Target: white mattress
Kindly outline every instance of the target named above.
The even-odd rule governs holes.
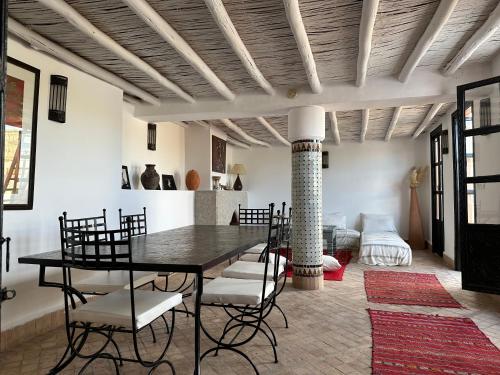
[[[370,265],[383,265],[387,266],[404,265],[411,265],[412,257],[411,247],[395,232],[381,232],[367,233],[363,232],[361,236],[361,241],[359,255],[359,262]]]

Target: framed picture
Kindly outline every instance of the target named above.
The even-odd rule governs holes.
[[[212,171],[220,173],[226,173],[226,141],[217,137],[212,134]]]
[[[122,165],[122,189],[131,189],[130,179],[129,178],[128,167]]]
[[[177,190],[175,182],[174,177],[173,175],[162,175],[162,180],[163,190]]]
[[[40,70],[8,56],[7,65],[5,115],[5,136],[3,185],[4,191],[3,203],[6,210],[31,210],[33,206],[35,167],[37,120]]]
[[[329,167],[329,155],[328,151],[323,151],[322,154],[322,169],[328,169]]]

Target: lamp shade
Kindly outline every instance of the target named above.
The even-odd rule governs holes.
[[[234,164],[232,167],[231,172],[232,174],[239,175],[244,175],[246,174],[246,170],[244,165],[242,164]]]

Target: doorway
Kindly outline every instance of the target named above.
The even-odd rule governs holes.
[[[463,85],[457,87],[457,119],[454,131],[458,153],[456,159],[458,173],[455,177],[456,187],[455,197],[458,201],[459,226],[457,230],[459,234],[462,267],[462,289],[500,294],[500,224],[500,75],[493,78]]]
[[[438,255],[443,256],[444,248],[444,199],[443,176],[443,136],[442,125],[433,130],[430,135],[431,165],[431,189],[432,223],[432,251]]]

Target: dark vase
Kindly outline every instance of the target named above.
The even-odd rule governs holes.
[[[240,179],[239,174],[238,174],[233,186],[233,189],[236,191],[241,191],[242,189],[242,183]]]
[[[140,179],[144,189],[149,190],[158,190],[159,186],[160,177],[158,173],[156,172],[154,164],[146,164],[146,169],[142,174]]]

